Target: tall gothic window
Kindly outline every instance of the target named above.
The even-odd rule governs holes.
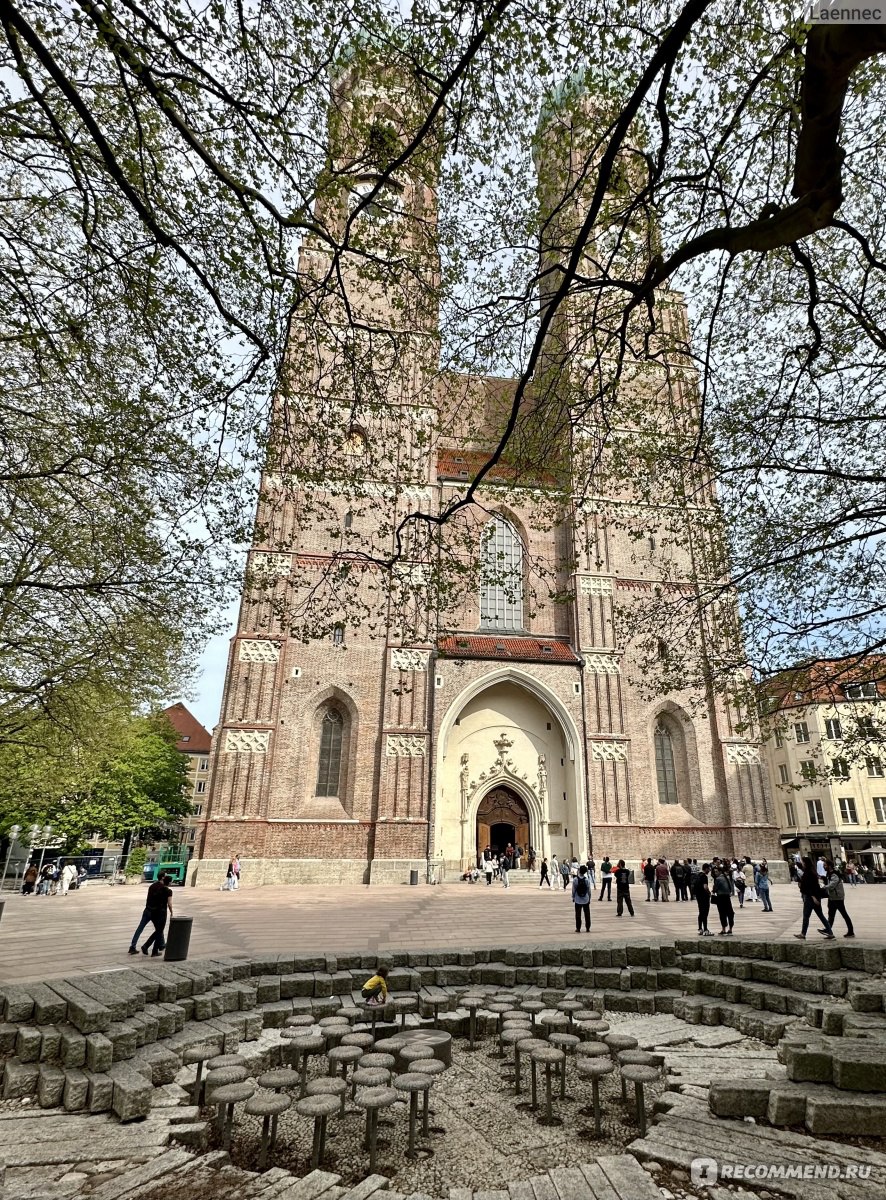
[[[342,715],[335,709],[329,708],[322,719],[321,726],[317,784],[316,783],[315,796],[339,796],[342,751],[343,723]]]
[[[503,518],[496,516],[484,528],[482,536],[482,563],[480,593],[480,627],[500,629],[523,629],[523,550],[520,538],[513,526]]]
[[[656,770],[659,799],[662,804],[673,804],[678,803],[674,752],[671,734],[665,723],[659,720],[654,734]]]

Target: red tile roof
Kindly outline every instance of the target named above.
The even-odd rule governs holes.
[[[452,635],[438,639],[438,651],[443,657],[482,659],[509,661],[553,662],[563,664],[577,665],[579,661],[574,651],[566,642],[548,638],[516,637],[488,635]]]
[[[190,712],[183,703],[179,702],[162,710],[179,736],[176,746],[179,750],[186,753],[193,753],[208,754],[211,747],[211,735],[197,720]]]
[[[852,659],[820,660],[811,664],[801,664],[794,668],[779,673],[765,682],[762,688],[772,699],[776,708],[801,707],[809,704],[842,702],[845,698],[845,687],[861,683],[876,683],[879,699],[886,699],[886,655],[871,654]]]
[[[472,480],[489,459],[492,452],[455,449],[443,449],[438,452],[437,463],[437,474],[439,479],[454,480]],[[527,486],[556,486],[556,480],[553,474],[540,471],[537,466],[522,469],[505,460],[499,460],[483,480],[491,482],[505,482]]]

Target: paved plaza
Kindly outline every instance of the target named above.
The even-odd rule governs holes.
[[[173,903],[176,914],[194,917],[190,956],[196,958],[222,954],[259,954],[272,951],[385,952],[433,947],[475,948],[530,944],[573,945],[576,941],[572,905],[564,892],[541,890],[522,881],[506,891],[499,885],[450,883],[442,886],[356,887],[352,886],[243,888],[236,893],[175,888]],[[118,886],[93,884],[66,897],[24,897],[8,894],[0,929],[0,982],[23,982],[127,965],[126,948],[141,915],[146,888],[140,884]],[[643,887],[633,888],[636,917],[617,918],[615,901],[592,903],[592,930],[577,940],[641,940],[693,936],[697,927],[695,903],[645,903]],[[735,937],[785,938],[800,930],[800,897],[795,885],[786,884],[772,888],[773,914],[763,914],[760,903],[748,903],[736,913]],[[886,934],[886,886],[862,885],[847,891],[847,905],[859,940],[882,940]],[[820,941],[814,916],[808,940]],[[840,941],[845,930],[838,915],[835,930]],[[716,913],[712,909],[709,928],[717,929]]]

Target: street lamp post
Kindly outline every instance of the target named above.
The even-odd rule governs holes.
[[[5,880],[7,873],[13,845],[17,839],[22,827],[14,824],[9,831],[9,844],[5,861],[2,879],[0,882],[0,892],[5,885]]]

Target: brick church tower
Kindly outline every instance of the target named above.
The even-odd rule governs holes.
[[[458,874],[485,846],[532,845],[538,855],[607,854],[635,863],[649,852],[700,858],[718,853],[779,855],[759,751],[712,689],[646,698],[637,684],[645,663],[619,614],[645,602],[663,578],[693,580],[693,545],[650,509],[640,544],[611,515],[632,497],[610,491],[597,505],[587,498],[608,485],[605,457],[593,452],[606,417],[580,369],[593,334],[586,304],[569,296],[550,325],[535,382],[536,402],[522,407],[515,446],[550,444],[549,477],[504,462],[489,474],[474,504],[458,515],[459,538],[476,546],[476,581],[435,564],[434,521],[400,524],[409,513],[436,516],[459,498],[494,444],[515,395],[515,380],[456,375],[440,369],[436,187],[440,147],[430,135],[419,154],[390,169],[418,126],[411,83],[381,73],[367,87],[356,68],[341,72],[333,89],[329,164],[318,201],[319,224],[347,237],[344,251],[318,237],[306,240],[299,259],[303,290],[291,331],[288,370],[277,401],[237,630],[232,641],[220,717],[213,741],[208,819],[202,852],[189,868],[192,883],[217,886],[232,852],[244,861],[244,882],[406,882],[412,869]],[[589,106],[578,105],[579,116],[548,112],[537,163],[544,218],[540,241],[542,314],[561,274],[563,249],[587,205],[577,174]],[[692,409],[684,372],[658,367],[630,383],[636,427],[665,428]],[[664,332],[687,338],[684,304],[672,293],[657,302]],[[528,578],[538,568],[547,582],[539,589]]]

